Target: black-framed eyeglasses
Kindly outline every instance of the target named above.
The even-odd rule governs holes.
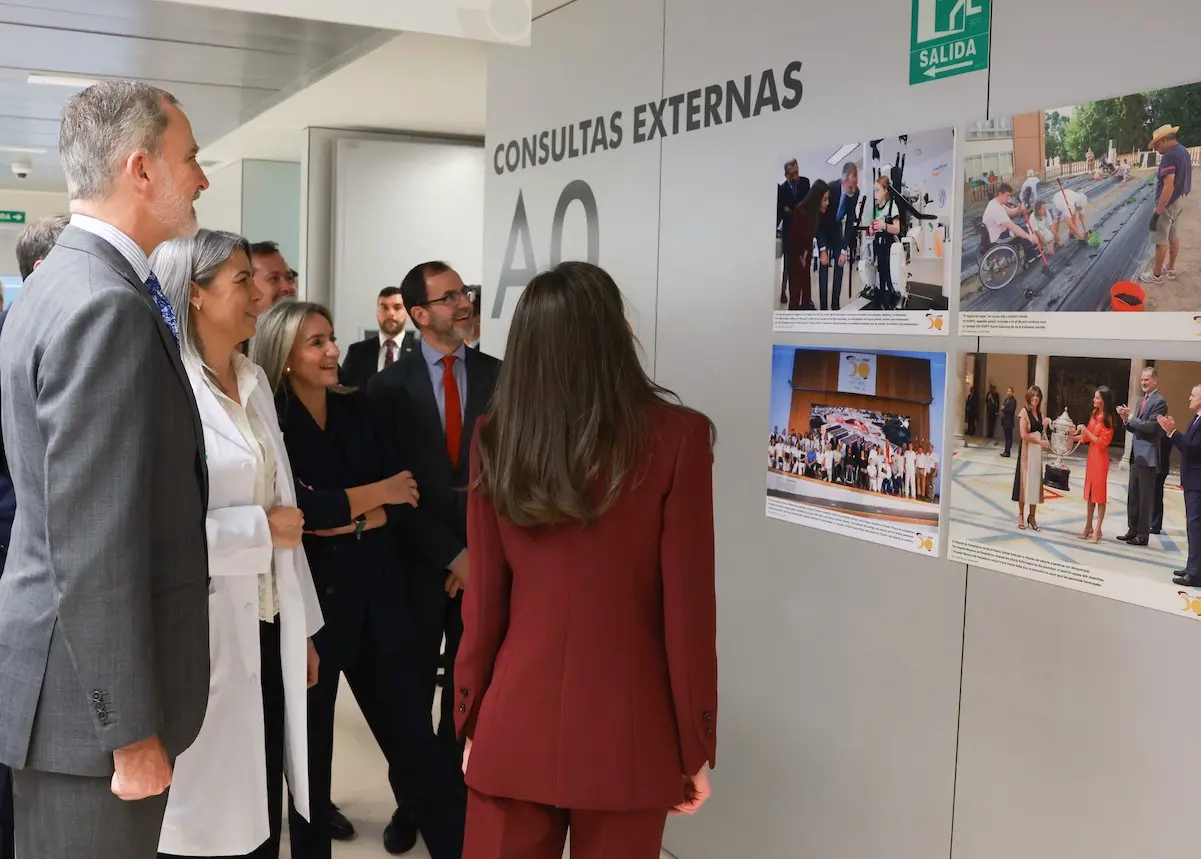
[[[425,301],[415,306],[426,307],[437,304],[444,304],[452,307],[462,298],[473,305],[479,293],[479,288],[475,286],[468,286],[460,290],[453,290],[448,292],[436,299]]]

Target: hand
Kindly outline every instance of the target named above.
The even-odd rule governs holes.
[[[877,218],[872,221],[871,228],[873,232],[881,232],[884,228],[884,222]]]
[[[1166,434],[1171,435],[1176,429],[1176,423],[1173,417],[1162,415],[1157,417],[1157,422],[1165,433]]]
[[[1160,216],[1160,213],[1154,212],[1150,220],[1149,229],[1151,232],[1155,232],[1157,228]]]
[[[1131,412],[1127,405],[1120,405],[1116,410],[1120,418],[1124,421],[1128,420]]]
[[[385,503],[397,505],[408,504],[416,508],[419,498],[419,494],[415,480],[410,471],[403,471],[384,480],[385,498]]]
[[[1045,439],[1039,439],[1039,445],[1044,449],[1050,449],[1050,444],[1049,440]]]
[[[821,265],[825,266],[829,265],[829,256],[827,251],[824,250],[820,252],[819,261]]]
[[[461,768],[464,775],[466,775],[470,755],[472,747],[472,741],[469,737],[466,741],[462,761],[462,766]]]
[[[445,590],[449,597],[453,599],[467,586],[469,575],[469,556],[466,549],[456,560],[449,569],[449,574],[445,581]]]
[[[300,545],[303,533],[304,516],[298,508],[277,506],[270,509],[267,513],[267,518],[273,545],[277,548],[287,549],[294,548]]]
[[[686,798],[684,802],[674,807],[670,813],[684,815],[694,815],[711,795],[711,788],[708,777],[707,767],[703,767],[696,775],[691,777],[684,776]]]
[[[310,637],[306,642],[307,646],[306,677],[307,689],[312,689],[318,681],[320,660],[312,639]]]
[[[154,736],[113,752],[114,770],[110,786],[113,794],[123,801],[137,801],[162,794],[172,783],[172,770],[159,739]]]
[[[839,255],[837,264],[840,267],[846,264],[847,258],[847,251],[842,251]]]
[[[790,214],[792,212],[792,208],[788,206],[784,206],[782,211],[786,214]]]

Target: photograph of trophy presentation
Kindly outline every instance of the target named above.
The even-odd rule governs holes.
[[[938,555],[946,367],[946,353],[896,352],[775,346],[773,350],[772,394],[767,426],[767,516],[928,555]]]
[[[1166,611],[1178,612],[1201,593],[1201,576],[1188,569],[1189,532],[1180,474],[1181,457],[1201,393],[1201,362],[1167,360],[988,353],[963,353],[951,388],[950,465],[952,496],[949,558]]]

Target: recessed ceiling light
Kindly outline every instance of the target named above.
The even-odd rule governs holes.
[[[842,146],[827,159],[827,164],[834,165],[841,161],[851,154],[861,144],[857,143],[849,143]]]
[[[0,152],[39,155],[48,153],[46,149],[14,146],[6,146],[0,145]]]
[[[27,79],[27,83],[37,85],[58,86],[83,89],[98,82],[97,80],[69,75],[55,75],[35,73],[30,73]]]

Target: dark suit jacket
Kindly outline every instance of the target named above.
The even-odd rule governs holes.
[[[656,405],[646,455],[637,480],[629,480],[614,506],[593,525],[522,529],[501,521],[487,498],[471,492],[468,523],[473,565],[463,607],[464,632],[455,666],[456,728],[474,742],[466,784],[486,794],[562,807],[604,810],[668,808],[684,799],[681,771],[691,775],[716,759],[717,679],[712,466],[709,424],[701,416],[672,407]],[[473,451],[473,477],[479,465]]]
[[[16,499],[10,475],[2,437],[0,437],[0,548],[6,551],[11,539],[11,532],[16,510]],[[8,314],[6,309],[0,312],[0,333]]]
[[[380,342],[378,336],[373,336],[350,345],[339,371],[339,378],[342,384],[351,387],[366,389],[370,379],[378,373]],[[406,353],[414,350],[418,343],[413,332],[406,332],[398,346],[397,360]]]
[[[803,176],[798,179],[795,191],[787,181],[782,182],[778,185],[776,223],[786,235],[792,213],[809,192],[812,183],[808,178]],[[785,206],[793,211],[785,214]]]
[[[1016,398],[1012,397],[1006,397],[1002,403],[1001,414],[1001,423],[1003,427],[1010,428],[1014,427],[1017,404]]]
[[[404,545],[407,561],[415,549],[420,567],[442,574],[467,545],[466,516],[467,502],[468,456],[476,422],[488,410],[502,362],[473,348],[465,350],[467,391],[458,469],[452,467],[428,369],[420,347],[403,354],[393,365],[373,377],[366,388],[379,424],[381,437],[388,441],[389,475],[408,468],[416,480],[420,495],[419,508],[401,507],[396,515]]]
[[[828,209],[822,220],[818,236],[819,244],[829,253],[832,264],[836,264],[839,254],[850,249],[854,244],[856,209],[862,190],[848,199],[842,222],[837,219],[839,206],[844,195],[841,178],[830,184]]]
[[[15,767],[95,777],[112,775],[112,751],[157,734],[171,757],[178,755],[196,739],[206,713],[210,680],[206,517],[208,489],[202,430],[191,387],[170,332],[133,268],[109,242],[70,226],[24,285],[0,340],[1,419],[19,506],[0,594],[0,760]]]
[[[1164,434],[1156,419],[1159,415],[1167,415],[1167,404],[1161,393],[1157,390],[1147,395],[1144,407],[1141,400],[1132,406],[1132,411],[1125,425],[1133,436],[1130,463],[1135,465],[1158,469],[1161,456],[1161,441]]]
[[[1201,491],[1201,418],[1194,417],[1187,427],[1179,428],[1169,438],[1170,442],[1180,453],[1180,476],[1182,489],[1189,491]]]

